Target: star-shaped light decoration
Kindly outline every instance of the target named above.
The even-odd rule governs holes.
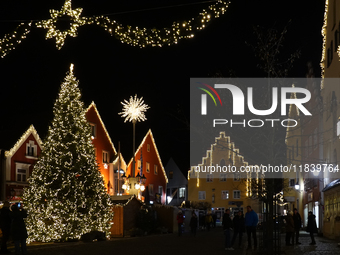
[[[118,113],[124,117],[125,117],[125,121],[123,122],[129,121],[131,122],[142,121],[146,120],[145,114],[146,110],[150,108],[148,105],[144,104],[144,102],[143,97],[139,98],[138,99],[136,94],[133,99],[132,95],[129,101],[125,100],[121,103],[123,106],[123,112]]]
[[[72,10],[71,4],[71,0],[66,0],[64,5],[60,11],[52,9],[50,9],[51,19],[39,21],[36,25],[38,27],[42,27],[48,30],[46,36],[46,40],[55,37],[56,39],[56,47],[60,50],[64,44],[67,35],[74,37],[78,36],[77,35],[77,28],[85,24],[87,19],[85,18],[80,18],[81,13],[83,9],[79,8]],[[59,18],[63,18],[68,15],[71,21],[69,29],[62,31],[57,28],[56,24]]]

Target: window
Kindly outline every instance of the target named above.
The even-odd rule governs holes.
[[[26,182],[26,180],[27,170],[25,169],[17,169],[17,180],[15,181],[22,182]]]
[[[18,182],[27,182],[27,180],[29,176],[29,170],[30,164],[19,163],[15,163],[16,165],[16,175],[15,180]]]
[[[199,191],[198,194],[198,199],[201,200],[205,200],[206,198],[206,191]]]
[[[158,175],[158,166],[156,165],[154,165],[154,174],[157,175]]]
[[[225,173],[221,173],[220,176],[220,180],[221,182],[225,182],[227,179],[227,174]]]
[[[162,186],[158,186],[158,192],[162,197],[163,191],[163,187]]]
[[[173,171],[170,171],[169,174],[169,179],[173,179]]]
[[[27,144],[26,142],[26,156],[35,157],[37,156],[37,145],[34,144],[34,141],[30,140]]]
[[[227,190],[222,190],[221,192],[221,196],[222,200],[229,199],[229,191]]]
[[[147,144],[147,152],[150,152],[150,144]]]
[[[213,180],[213,176],[214,175],[210,174],[205,175],[207,176],[207,182],[212,182]]]
[[[141,168],[141,160],[137,160],[137,169],[140,170]]]
[[[186,188],[185,187],[181,187],[179,190],[179,198],[185,198],[185,194]]]
[[[240,181],[240,173],[234,173],[234,181]]]
[[[236,199],[240,199],[241,195],[241,191],[239,190],[234,190],[233,193],[233,198]]]
[[[103,151],[102,156],[103,154],[103,163],[109,163],[109,158],[108,154],[110,154],[106,151]]]
[[[149,162],[146,162],[146,172],[149,173],[150,173],[150,166]]]
[[[295,179],[289,179],[289,187],[295,187]]]
[[[153,196],[154,194],[153,184],[149,184],[149,195]]]
[[[96,138],[96,124],[92,123],[90,123],[91,129],[91,137],[92,139]]]

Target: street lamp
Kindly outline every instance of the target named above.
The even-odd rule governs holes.
[[[146,119],[145,114],[146,110],[150,108],[148,105],[144,104],[144,101],[142,97],[138,99],[136,94],[134,97],[130,97],[129,101],[125,100],[121,103],[123,106],[123,111],[118,114],[125,118],[124,122],[129,121],[133,123],[133,156],[131,174],[132,175],[129,179],[130,185],[133,181],[134,187],[137,191],[141,188],[140,181],[141,176],[138,174],[135,178],[135,125],[138,120],[138,122],[145,121]]]

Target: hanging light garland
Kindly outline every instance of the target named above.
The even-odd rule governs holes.
[[[94,24],[102,27],[122,42],[133,46],[137,46],[142,48],[148,46],[156,47],[169,46],[177,43],[181,39],[188,39],[194,37],[194,33],[205,28],[208,23],[215,18],[219,17],[225,13],[230,3],[219,0],[205,9],[196,17],[183,22],[174,22],[170,28],[156,29],[134,27],[120,24],[116,20],[112,20],[106,16],[85,17],[81,17],[82,8],[72,9],[71,4],[71,0],[66,0],[64,5],[60,11],[51,9],[50,11],[51,19],[37,21],[34,25],[39,28],[43,28],[47,30],[46,39],[56,38],[56,47],[60,50],[63,46],[67,36],[77,37],[77,30],[80,26]],[[7,53],[15,48],[26,36],[30,31],[32,25],[32,21],[26,23],[22,23],[12,34],[6,34],[0,41],[0,57],[5,57]],[[70,20],[69,28],[62,30],[57,27],[57,22],[66,18]]]

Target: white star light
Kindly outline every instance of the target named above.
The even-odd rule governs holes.
[[[56,47],[60,50],[64,44],[65,38],[66,40],[67,35],[74,37],[78,36],[77,35],[77,28],[85,24],[86,22],[86,18],[80,18],[81,13],[83,9],[79,8],[72,10],[71,4],[71,0],[66,0],[64,5],[60,11],[51,9],[50,12],[52,19],[44,20],[37,23],[37,27],[42,27],[48,30],[46,36],[46,40],[55,37],[56,39]],[[60,31],[56,26],[58,19],[63,17],[68,15],[71,19],[70,28],[64,31]]]
[[[123,106],[123,112],[118,113],[124,117],[126,117],[125,118],[124,122],[128,121],[132,122],[137,121],[142,121],[146,120],[145,114],[146,110],[150,108],[148,105],[144,104],[144,102],[143,97],[142,97],[138,99],[136,94],[134,98],[131,96],[129,101],[125,100],[121,103]]]

